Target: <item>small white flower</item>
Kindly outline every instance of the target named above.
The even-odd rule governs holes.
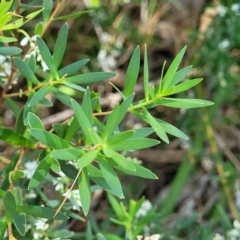
[[[235,220],[234,219],[233,225],[236,230],[240,231],[240,225],[239,221]]]
[[[82,206],[81,203],[80,194],[78,189],[76,189],[72,190],[69,194],[69,191],[67,191],[67,192],[63,194],[63,196],[68,198],[71,202],[73,205],[73,210],[80,210],[79,206],[80,207]]]
[[[26,46],[28,44],[29,40],[29,38],[28,37],[24,37],[20,42],[20,46]]]
[[[217,232],[212,240],[224,240],[225,239],[224,236],[223,236],[218,233]]]
[[[31,191],[25,195],[25,198],[30,199],[35,199],[37,196],[35,192]]]
[[[222,17],[225,16],[226,12],[227,12],[227,8],[221,5],[218,5],[216,8],[217,14]]]
[[[37,161],[33,161],[31,162],[27,162],[24,164],[25,168],[23,171],[25,175],[25,176],[27,179],[31,179],[37,167],[38,166]]]
[[[240,8],[240,4],[239,3],[235,3],[231,5],[231,10],[235,12],[237,14],[239,14]]]
[[[136,214],[137,219],[138,218],[146,215],[148,212],[149,211],[152,209],[152,203],[148,200],[144,200],[144,201],[141,207]]]
[[[35,221],[36,230],[44,230],[44,231],[48,229],[49,225],[50,224],[46,224],[47,220],[48,219],[37,219],[36,223]]]
[[[220,42],[218,46],[220,50],[226,50],[230,45],[230,43],[228,39],[223,40],[221,43]]]
[[[42,234],[38,232],[34,232],[33,235],[34,240],[35,239],[39,239],[37,240],[42,239],[43,235]]]

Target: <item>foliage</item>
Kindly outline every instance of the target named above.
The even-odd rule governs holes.
[[[115,105],[111,111],[104,111],[101,106],[98,92],[90,91],[90,84],[113,78],[116,74],[109,72],[79,72],[87,63],[89,59],[82,59],[65,66],[61,66],[67,46],[68,24],[63,24],[59,32],[52,51],[44,40],[43,36],[51,22],[76,17],[84,13],[76,13],[70,16],[58,16],[58,11],[65,1],[58,2],[53,12],[53,1],[45,0],[42,7],[38,10],[24,17],[20,15],[31,11],[32,4],[18,5],[17,1],[8,1],[2,0],[0,7],[1,24],[0,29],[2,33],[0,40],[2,44],[0,51],[2,58],[0,85],[2,89],[0,104],[4,102],[17,119],[14,128],[0,127],[0,139],[15,149],[9,155],[9,163],[2,173],[3,177],[0,192],[4,213],[0,220],[0,238],[4,240],[4,234],[8,232],[8,239],[34,238],[55,239],[66,239],[74,237],[75,233],[67,229],[67,221],[69,217],[84,220],[71,209],[80,210],[87,216],[91,206],[91,194],[97,190],[102,189],[108,192],[109,201],[118,219],[111,219],[114,223],[124,226],[125,238],[131,240],[142,234],[144,227],[157,216],[154,208],[141,218],[137,214],[143,203],[144,197],[137,202],[130,199],[128,210],[113,197],[124,198],[124,188],[119,177],[119,172],[143,178],[156,179],[156,175],[148,169],[125,155],[131,151],[148,148],[158,145],[160,141],[149,137],[154,131],[162,142],[169,143],[168,134],[184,139],[188,139],[184,133],[172,125],[153,116],[151,110],[159,106],[189,109],[210,106],[212,102],[200,99],[177,98],[176,94],[187,90],[200,83],[202,79],[185,80],[191,67],[179,69],[186,47],[179,52],[169,67],[164,76],[162,75],[156,86],[150,85],[146,45],[144,49],[144,72],[143,81],[144,95],[142,99],[136,101],[134,90],[138,79],[140,62],[140,46],[135,47],[126,72],[124,89],[120,90],[111,83],[122,98],[121,102]],[[47,97],[50,95],[57,99],[73,111],[75,115],[63,123],[54,124],[50,130],[45,128],[44,123],[37,114],[39,107],[52,107],[54,103]],[[123,129],[121,123],[127,114],[132,114],[149,126],[135,129]],[[62,202],[58,199],[50,200],[43,191],[43,187],[52,182],[58,184],[59,192],[65,197]],[[29,36],[21,26],[37,16],[37,23],[35,27],[36,36]],[[23,163],[27,160],[33,161],[37,157],[37,162],[34,172],[28,176],[27,169],[23,169]],[[83,96],[81,101],[73,98],[61,90],[61,86],[74,89],[78,94]],[[41,206],[32,204],[27,198],[28,191],[37,194],[41,201]],[[19,84],[21,80],[25,81],[26,89],[15,92],[9,91],[15,84]],[[18,45],[21,39],[20,34],[24,35],[22,43],[27,40],[30,44],[29,50],[25,52]],[[96,239],[120,239],[115,235],[111,235],[99,232]],[[19,98],[25,101],[23,106],[19,107],[15,102],[15,98]],[[87,239],[93,239],[90,224],[86,233]],[[28,226],[35,225],[38,231],[34,232]],[[42,12],[42,21],[38,16]],[[16,41],[16,46],[10,44]]]

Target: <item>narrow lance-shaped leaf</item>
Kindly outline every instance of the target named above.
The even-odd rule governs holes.
[[[88,173],[86,168],[83,168],[78,179],[78,185],[80,196],[82,208],[85,215],[87,215],[89,211],[90,207],[91,200],[90,185],[89,180]]]
[[[184,54],[186,50],[186,45],[177,55],[173,61],[168,69],[166,74],[165,75],[163,79],[163,81],[161,85],[161,89],[160,90],[161,92],[165,90],[171,86],[171,83],[176,72],[182,60]]]
[[[114,194],[120,198],[124,198],[124,196],[122,190],[121,184],[118,178],[118,177],[113,169],[109,163],[103,158],[101,158],[100,160],[99,158],[99,163],[102,174],[105,180],[111,189]]]
[[[20,134],[10,129],[2,127],[0,127],[0,140],[1,140],[10,144],[14,146],[18,146],[35,149],[36,147],[36,143],[32,142],[26,138],[24,137]]]
[[[17,211],[22,212],[28,215],[35,217],[43,218],[51,220],[55,219],[56,220],[66,220],[69,218],[61,213],[57,213],[56,216],[55,215],[56,212],[52,209],[47,207],[33,206],[32,205],[24,206],[17,205]]]
[[[13,221],[14,216],[16,211],[16,201],[14,195],[10,192],[12,191],[8,191],[5,195],[3,199],[3,205],[6,216],[6,219],[8,223],[12,223]]]
[[[97,156],[97,155],[99,151],[98,149],[94,149],[96,150],[92,150],[84,154],[77,162],[77,163],[76,167],[79,168],[83,168],[89,165],[89,163],[90,165],[92,161],[94,161]]]
[[[0,47],[0,55],[7,56],[17,55],[18,54],[22,52],[22,50],[20,48],[16,47]]]
[[[68,29],[67,24],[64,24],[61,29],[60,28],[59,34],[56,41],[53,52],[53,60],[56,68],[58,69],[63,58],[65,52],[67,40],[68,34]]]
[[[46,86],[41,87],[33,96],[30,101],[28,105],[30,107],[32,107],[39,103],[45,96],[49,91],[50,93],[51,87],[50,85],[46,85]]]
[[[158,123],[159,121],[160,126],[161,125],[165,132],[176,137],[183,139],[188,139],[188,138],[184,133],[174,126],[166,122],[159,119],[157,119],[155,118]]]
[[[45,130],[44,126],[42,122],[39,117],[34,114],[35,113],[29,112],[28,115],[28,121],[31,128],[35,128]]]
[[[4,100],[8,108],[11,110],[15,117],[17,117],[19,114],[21,110],[19,106],[14,102],[16,101],[14,101],[10,98],[5,98]]]
[[[214,104],[215,103],[206,100],[198,99],[184,99],[168,98],[164,98],[155,102],[157,103],[157,104],[169,107],[182,108],[196,108],[210,106]]]
[[[85,151],[83,149],[71,148],[64,148],[66,149],[54,150],[51,154],[51,156],[60,160],[71,161],[76,160],[82,157],[83,154],[85,154]]]
[[[130,61],[127,71],[125,80],[124,91],[125,96],[128,96],[132,94],[134,90],[134,86],[135,87],[139,72],[140,60],[140,50],[139,46],[137,46],[133,53],[131,58]]]
[[[64,67],[58,71],[59,77],[61,78],[65,75],[70,76],[77,72],[80,69],[90,60],[88,59],[84,59],[79,61],[78,61],[70,64]]]
[[[124,151],[137,150],[142,149],[149,148],[156,145],[160,143],[160,142],[154,139],[142,138],[129,138],[131,139],[126,139],[126,140],[119,143],[113,145],[109,145],[110,148],[117,151]],[[159,126],[158,127],[159,129]]]
[[[46,64],[50,71],[56,79],[59,79],[56,67],[53,61],[53,59],[49,50],[45,42],[39,37],[37,37],[37,44],[41,55],[43,60]]]
[[[111,159],[114,161],[115,161],[116,164],[121,166],[122,168],[127,169],[133,171],[137,170],[135,168],[135,167],[130,160],[126,158],[122,155],[118,153],[115,151],[111,150],[111,155],[112,155]]]
[[[44,10],[45,9],[42,9],[35,11],[29,14],[24,18],[28,20],[25,21],[25,23],[33,19],[34,18]]]
[[[130,175],[137,176],[142,178],[151,179],[157,179],[158,177],[153,173],[149,170],[138,164],[134,162],[131,163],[134,165],[134,166],[136,170],[135,171],[131,171],[133,170],[123,168],[119,165],[114,166],[114,168],[115,168],[121,171]]]
[[[43,143],[49,147],[56,149],[68,148],[69,146],[67,142],[63,139],[62,139],[56,135],[47,131],[40,129],[30,129],[29,131],[32,136],[39,141]]]
[[[104,127],[103,131],[101,135],[101,137],[104,143],[105,142],[106,142],[109,137],[113,132],[117,126],[118,122],[119,110],[119,105],[115,105],[115,106],[112,111],[110,115],[108,117],[106,125]]]
[[[124,141],[132,136],[135,131],[134,130],[130,130],[128,131],[122,132],[115,135],[110,138],[107,142],[107,144],[108,146],[117,144]]]
[[[58,100],[64,104],[69,107],[72,107],[71,102],[71,100],[72,98],[66,94],[62,92],[56,88],[52,87],[52,89],[51,90],[54,95]]]
[[[35,84],[38,84],[39,82],[38,80],[29,66],[23,61],[19,58],[15,58],[13,59],[16,66],[23,76],[30,81]]]
[[[25,214],[23,213],[16,212],[14,216],[13,222],[17,230],[20,234],[22,236],[24,236],[26,232],[27,229],[26,218]]]
[[[170,86],[174,86],[176,85],[185,78],[192,68],[192,66],[188,66],[176,72],[171,82]]]
[[[139,113],[135,111],[134,114],[135,114],[139,117],[144,121],[148,123],[154,130],[159,137],[159,138],[163,140],[164,142],[169,143],[169,140],[165,132],[161,126],[149,112],[144,108],[143,107],[143,112],[141,113]]]
[[[30,190],[36,187],[44,180],[50,169],[53,161],[53,158],[48,154],[40,163],[34,173],[29,183],[28,188]]]
[[[60,16],[53,19],[55,20],[66,20],[78,18],[80,16],[84,14],[94,12],[91,10],[82,10],[84,11],[75,12],[75,13],[62,16]]]
[[[144,50],[144,84],[145,100],[148,101],[149,99],[149,74],[148,63],[147,50],[146,45],[145,43]]]
[[[176,85],[171,94],[174,94],[185,91],[193,87],[201,82],[203,80],[200,78],[197,79],[189,80],[183,82],[183,83]]]
[[[0,3],[0,16],[2,16],[6,13],[7,13],[10,8],[11,8],[13,1],[14,0],[8,0],[10,1],[4,0],[2,0]]]
[[[97,133],[94,131],[91,124],[88,118],[84,112],[82,108],[76,101],[72,99],[71,101],[72,103],[72,107],[74,111],[76,117],[78,121],[78,123],[81,127],[82,130],[85,135],[85,136],[89,137],[94,144],[97,144],[101,142],[97,142],[97,139],[101,140],[100,139]],[[89,135],[90,132],[91,131],[91,135],[90,133]]]
[[[46,24],[50,17],[52,12],[53,5],[53,1],[51,0],[44,0],[43,5],[44,10],[43,11],[43,18],[44,24]]]
[[[88,119],[91,120],[92,118],[92,104],[90,92],[89,88],[87,88],[85,93],[84,94],[82,104],[83,111],[84,111]]]
[[[87,73],[74,76],[65,78],[67,79],[64,80],[71,83],[80,84],[89,84],[106,80],[115,76],[116,75],[115,73],[107,72],[93,72],[91,73]]]

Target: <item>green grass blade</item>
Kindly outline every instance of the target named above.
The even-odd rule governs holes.
[[[146,45],[145,43],[144,50],[144,86],[145,100],[148,101],[149,99],[149,74],[148,63],[147,50]]]

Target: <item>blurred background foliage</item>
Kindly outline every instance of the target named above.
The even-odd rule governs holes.
[[[146,234],[160,233],[163,239],[213,239],[216,233],[225,234],[233,228],[233,220],[239,220],[240,198],[240,182],[239,178],[240,160],[240,83],[239,79],[240,67],[240,37],[239,33],[240,19],[240,5],[237,0],[168,0],[82,0],[66,0],[60,15],[66,15],[85,10],[91,11],[74,18],[66,20],[70,29],[67,49],[63,65],[85,58],[91,59],[90,63],[82,71],[113,71],[119,73],[112,82],[121,89],[124,85],[124,78],[129,59],[136,45],[141,45],[141,55],[143,60],[143,45],[147,44],[149,57],[150,77],[153,85],[159,78],[164,61],[168,65],[184,45],[188,46],[183,66],[193,65],[189,78],[203,77],[205,81],[187,93],[192,97],[212,100],[216,105],[203,109],[190,110],[184,111],[159,107],[154,115],[173,124],[189,135],[189,140],[185,141],[172,138],[169,145],[163,144],[152,149],[133,152],[131,156],[139,159],[160,178],[155,181],[124,177],[123,183],[126,199],[123,203],[127,206],[130,199],[138,199],[144,195],[156,208],[157,216],[153,215],[145,229]],[[116,217],[104,193],[100,193],[95,199],[89,219],[94,232],[101,232],[116,233],[119,237],[123,232],[122,228],[109,221],[110,216]],[[119,99],[119,94],[105,81],[92,87],[100,93],[102,103],[105,109],[110,109]],[[60,19],[52,24],[44,37],[50,48],[54,45],[57,34],[64,21]],[[66,111],[60,101],[55,108],[39,110],[41,117],[48,121],[49,116]],[[77,237],[85,237],[83,233],[87,228],[86,224],[80,221],[74,220],[67,226],[78,233]],[[122,128],[131,128],[141,124],[131,117],[124,121]],[[141,76],[136,89],[137,97],[142,95],[142,81]],[[2,120],[7,124],[12,119],[7,109]],[[34,35],[33,25],[29,24],[25,27],[30,36]],[[66,87],[65,91],[72,95],[77,94]],[[34,6],[40,5],[42,1],[31,1]],[[45,190],[41,194],[50,194]],[[21,1],[26,4],[30,1]]]

